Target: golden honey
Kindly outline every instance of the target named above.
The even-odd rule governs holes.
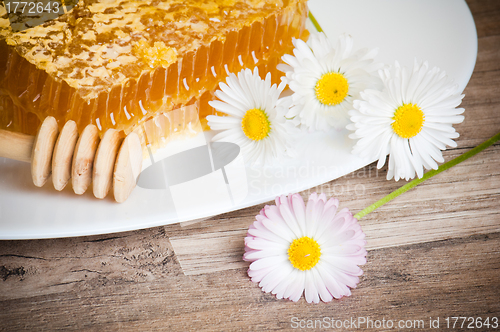
[[[34,134],[41,120],[50,115],[56,118],[60,126],[70,119],[76,122],[80,133],[87,124],[96,124],[102,135],[106,129],[113,128],[128,133],[133,130],[145,130],[147,120],[154,118],[158,128],[148,130],[147,139],[153,144],[165,138],[173,127],[187,127],[193,118],[192,109],[187,106],[196,104],[202,124],[206,116],[216,112],[208,104],[221,81],[225,81],[228,73],[257,66],[262,76],[270,72],[275,83],[279,82],[279,74],[276,69],[282,55],[292,51],[292,38],[307,38],[307,32],[304,28],[307,13],[306,0],[189,0],[136,1],[128,0],[81,0],[71,11],[52,21],[14,34],[10,28],[5,8],[0,5],[0,128]],[[159,114],[186,109],[191,110],[176,120]]]

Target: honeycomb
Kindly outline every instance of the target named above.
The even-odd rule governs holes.
[[[155,0],[151,1],[117,0],[80,0],[72,10],[54,20],[19,32],[12,32],[5,8],[0,5],[0,128],[34,134],[45,116],[55,116],[60,127],[68,120],[75,120],[80,133],[87,124],[95,124],[102,134],[109,128],[120,130],[127,134],[134,130],[144,137],[147,121],[153,119],[156,124],[168,121],[160,115],[196,104],[202,124],[206,125],[205,117],[216,112],[208,105],[220,81],[224,81],[228,73],[257,66],[262,76],[270,71],[275,83],[280,80],[276,67],[282,55],[293,51],[292,38],[306,38],[305,22],[307,15],[306,0]],[[193,119],[192,113],[170,118],[168,128],[187,128]],[[147,139],[154,144],[167,136],[164,130],[152,129],[147,132]]]

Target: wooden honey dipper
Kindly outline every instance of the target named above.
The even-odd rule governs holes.
[[[43,122],[36,136],[0,130],[0,156],[24,162],[31,162],[31,170],[33,182],[36,186],[41,187],[45,184],[52,172],[52,181],[56,190],[62,190],[71,178],[73,190],[77,194],[83,194],[92,183],[94,196],[101,199],[106,197],[112,186],[115,200],[120,203],[125,201],[135,187],[137,179],[142,167],[142,148],[138,135],[133,132],[123,138],[119,131],[112,129],[107,130],[100,141],[96,125],[88,125],[79,136],[76,123],[71,120],[65,123],[60,133],[55,118],[48,116]]]

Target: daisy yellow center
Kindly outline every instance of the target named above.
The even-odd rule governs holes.
[[[266,113],[259,109],[255,108],[247,111],[244,116],[241,123],[243,132],[248,138],[252,140],[257,141],[261,140],[268,136],[271,129],[270,123]]]
[[[316,97],[320,103],[329,106],[333,106],[339,104],[344,100],[348,93],[349,87],[348,81],[341,73],[330,72],[323,75],[317,82],[315,87],[315,91]]]
[[[422,111],[416,104],[404,104],[397,108],[394,115],[393,120],[392,127],[395,133],[399,135],[402,138],[411,138],[417,135],[421,130],[423,126],[425,119],[424,113]]]
[[[321,254],[320,246],[315,240],[305,236],[294,240],[291,244],[288,250],[288,257],[292,265],[296,268],[300,270],[305,271],[310,269],[314,267],[318,262],[320,258]]]

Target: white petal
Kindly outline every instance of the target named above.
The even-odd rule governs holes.
[[[282,263],[288,261],[288,257],[284,255],[282,256],[276,256],[263,258],[255,261],[250,264],[250,269],[253,270],[257,270],[274,266],[277,266]]]
[[[273,292],[278,285],[283,282],[288,278],[292,271],[293,267],[289,264],[282,264],[277,266],[270,272],[265,276],[262,279],[259,284],[264,292]]]
[[[319,303],[319,296],[318,291],[315,284],[313,275],[310,270],[306,271],[305,272],[305,298],[308,303]]]
[[[311,274],[312,273],[316,288],[320,297],[323,302],[329,302],[334,299],[333,298],[333,297],[326,287],[326,286],[317,269],[313,268],[312,270],[311,268]]]
[[[244,114],[245,113],[241,110],[230,104],[216,100],[214,101],[210,101],[209,104],[211,106],[218,110],[218,111],[226,113],[226,114],[241,118],[242,118]]]

